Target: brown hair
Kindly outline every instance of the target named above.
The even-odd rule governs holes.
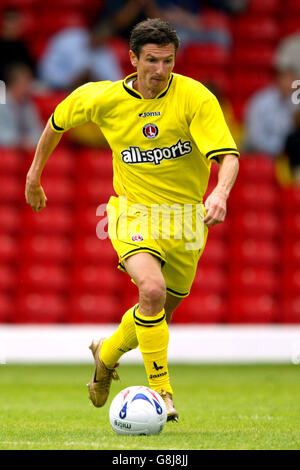
[[[175,55],[177,51],[179,46],[179,40],[175,30],[171,27],[169,23],[158,18],[153,19],[148,19],[137,24],[133,29],[131,33],[130,42],[130,48],[135,54],[139,58],[140,53],[143,46],[150,43],[159,45],[164,46],[173,42],[175,50]]]

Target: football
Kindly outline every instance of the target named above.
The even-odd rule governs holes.
[[[123,390],[116,395],[111,404],[109,412],[110,423],[113,429],[117,434],[130,435],[152,435],[159,434],[165,425],[167,418],[167,413],[165,404],[163,400],[157,392],[145,386],[132,386]]]

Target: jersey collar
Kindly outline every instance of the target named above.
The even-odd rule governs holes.
[[[127,93],[128,93],[132,96],[138,99],[144,99],[141,93],[132,88],[127,85],[127,82],[137,77],[137,73],[136,72],[132,74],[131,74],[124,79],[123,82],[123,86]],[[164,90],[157,95],[154,99],[158,99],[164,97],[168,91],[171,85],[173,78],[173,74],[171,74],[167,85]]]

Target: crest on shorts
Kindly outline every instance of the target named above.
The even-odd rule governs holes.
[[[143,236],[141,234],[137,233],[136,233],[131,237],[132,239],[132,241],[139,242],[143,241]]]
[[[152,139],[156,137],[158,135],[159,131],[158,127],[155,124],[149,123],[144,126],[143,127],[143,133],[146,138]]]

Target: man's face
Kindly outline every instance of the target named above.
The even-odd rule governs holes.
[[[147,44],[142,47],[139,58],[130,50],[130,57],[132,65],[136,68],[139,82],[143,87],[151,90],[157,94],[161,92],[167,85],[169,77],[174,67],[175,57],[175,49],[173,43],[164,46],[160,46],[155,44]]]

